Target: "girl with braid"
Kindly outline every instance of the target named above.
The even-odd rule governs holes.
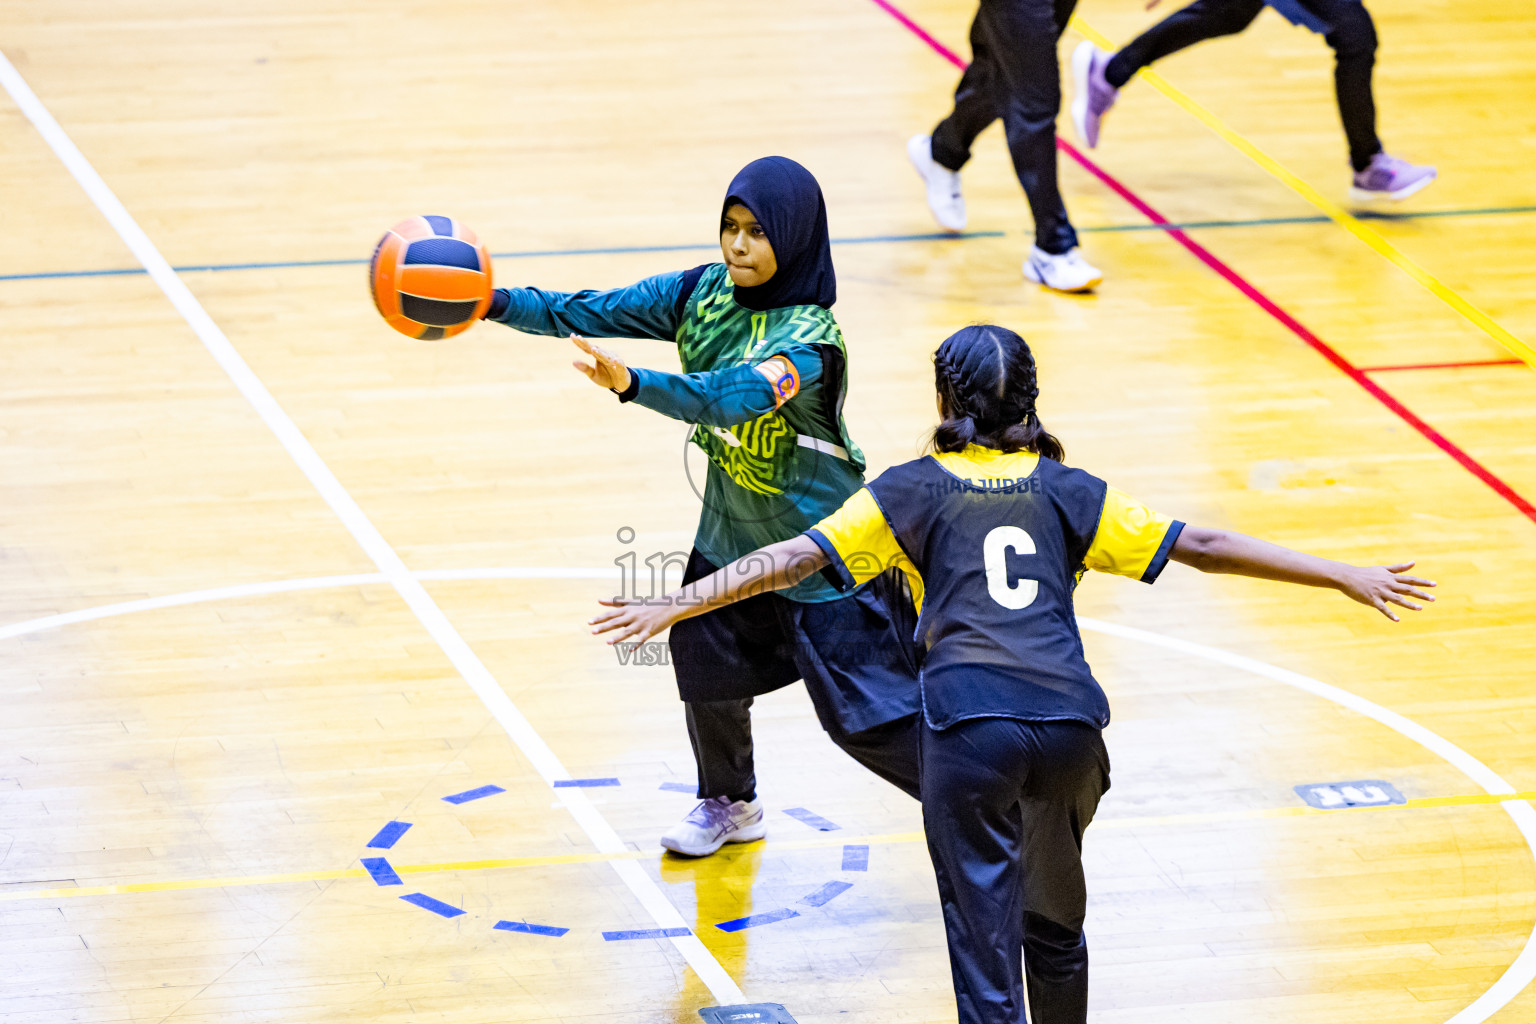
[[[939,422],[929,455],[890,469],[854,493],[840,509],[797,537],[773,544],[653,603],[614,602],[591,622],[596,632],[636,641],[760,591],[782,588],[830,568],[848,588],[893,567],[905,573],[920,605],[917,636],[926,653],[920,676],[920,787],[926,835],[941,897],[960,1024],[1018,1024],[1025,1019],[1025,995],[1033,1024],[1084,1024],[1087,1012],[1086,892],[1081,860],[1082,838],[1109,783],[1109,759],[1100,734],[1110,720],[1106,697],[1086,663],[1073,609],[1074,588],[1089,568],[1153,583],[1171,559],[1199,569],[1337,590],[1397,621],[1392,605],[1418,610],[1433,582],[1404,574],[1414,563],[1364,568],[1316,557],[1233,532],[1188,525],[1153,511],[1087,472],[1062,465],[1063,448],[1037,417],[1035,363],[1022,337],[998,326],[971,326],[946,339],[934,358]]]

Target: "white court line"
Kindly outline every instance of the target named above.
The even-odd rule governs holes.
[[[0,52],[0,82],[132,252],[346,528],[528,760],[547,782],[570,779],[569,772],[507,695],[422,586],[271,395],[143,231],[7,59]],[[721,1004],[743,1002],[744,994],[692,930],[685,936],[669,939]],[[687,927],[681,915],[644,871],[629,861],[615,861],[612,868],[661,928]],[[599,852],[618,853],[627,847],[579,787],[562,787],[554,790]]]
[[[0,640],[79,623],[134,613],[202,603],[308,590],[383,584],[391,582],[381,573],[301,578],[226,586],[104,605],[17,622],[0,628]],[[619,567],[604,569],[580,569],[553,567],[510,567],[498,568],[417,571],[410,574],[420,581],[454,581],[522,579],[612,579]]]
[[[1337,704],[1380,723],[1438,755],[1492,795],[1514,794],[1518,790],[1493,770],[1455,744],[1436,733],[1391,710],[1341,688],[1266,663],[1215,648],[1104,621],[1079,616],[1079,627],[1097,633],[1133,640],[1224,664],[1301,690]],[[1518,955],[1498,980],[1475,1001],[1448,1020],[1445,1024],[1480,1024],[1513,1000],[1536,976],[1536,927]],[[1500,803],[1526,841],[1536,859],[1536,808],[1524,801],[1512,800]]]
[[[1517,793],[1514,786],[1456,744],[1403,716],[1351,692],[1298,673],[1216,648],[1082,616],[1077,618],[1081,629],[1152,645],[1233,667],[1298,689],[1337,704],[1384,725],[1441,757],[1493,796]],[[382,574],[307,578],[209,589],[146,600],[124,602],[21,622],[0,628],[0,639],[42,631],[64,625],[143,611],[246,596],[384,582]],[[1513,1000],[1536,976],[1536,932],[1535,928],[1519,954],[1494,985],[1445,1024],[1481,1024]],[[418,579],[451,581],[513,579],[608,579],[615,568],[504,567],[498,568],[424,571],[413,574]],[[1536,857],[1536,810],[1526,801],[1513,800],[1500,802]]]
[[[122,615],[214,601],[234,599],[312,589],[322,589],[386,583],[388,579],[381,573],[284,580],[221,587],[103,605],[19,622],[0,628],[0,640],[43,631],[63,626]]]
[[[0,629],[0,639],[115,615],[244,596],[369,583],[390,583],[531,763],[549,783],[571,776],[504,692],[419,583],[421,579],[602,578],[614,570],[470,570],[411,574],[125,209],[1,52],[0,81],[8,92],[274,434],[381,572],[228,587],[117,604],[31,620]],[[1460,747],[1398,714],[1340,688],[1229,652],[1093,619],[1080,618],[1083,629],[1151,644],[1225,664],[1308,692],[1367,716],[1438,754],[1493,796],[1514,793],[1514,787]],[[1480,1024],[1507,1004],[1536,977],[1536,933],[1535,929],[1518,956],[1495,984],[1445,1024]],[[671,940],[717,999],[724,1003],[743,1000],[740,989],[698,938],[691,935]],[[681,916],[636,862],[618,861],[612,866],[660,927],[687,927]],[[600,852],[623,852],[623,843],[578,787],[554,790]],[[1536,856],[1536,810],[1523,801],[1501,803]]]

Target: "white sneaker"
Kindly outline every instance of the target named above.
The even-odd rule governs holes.
[[[1350,200],[1361,202],[1382,199],[1400,200],[1412,195],[1434,182],[1437,176],[1436,168],[1428,165],[1415,165],[1379,151],[1366,169],[1353,175]]]
[[[731,802],[727,796],[704,799],[680,822],[662,836],[660,842],[663,847],[676,853],[697,857],[710,855],[726,843],[748,842],[762,839],[767,831],[764,811],[761,800]]]
[[[1056,291],[1073,293],[1091,290],[1101,283],[1103,274],[1083,258],[1079,247],[1074,247],[1064,254],[1056,255],[1049,254],[1032,245],[1030,253],[1022,268],[1023,275],[1028,279]]]
[[[1118,90],[1107,82],[1104,71],[1114,54],[1099,49],[1091,41],[1082,41],[1073,52],[1071,65],[1076,87],[1070,111],[1078,137],[1090,148],[1097,147],[1102,120],[1117,99]]]
[[[967,221],[959,174],[937,163],[931,154],[931,137],[927,135],[915,135],[908,141],[907,148],[909,159],[926,184],[927,201],[934,218],[942,228],[955,232],[963,231]]]

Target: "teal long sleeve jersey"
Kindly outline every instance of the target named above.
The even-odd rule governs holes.
[[[562,293],[533,288],[499,289],[489,318],[525,333],[561,337],[572,333],[593,338],[652,338],[676,343],[684,373],[631,368],[631,386],[620,398],[696,426],[692,440],[709,456],[701,516],[694,543],[704,558],[721,567],[757,548],[795,537],[837,509],[863,483],[864,457],[848,436],[841,412],[846,390],[846,353],[840,331],[829,310],[809,305],[755,312],[736,303],[724,263],[662,274],[619,289]],[[808,604],[844,597],[821,574],[814,574],[783,595]]]

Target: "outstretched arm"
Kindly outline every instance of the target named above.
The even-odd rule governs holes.
[[[620,356],[575,334],[570,337],[575,347],[593,359],[591,364],[576,359],[572,365],[596,384],[619,393],[621,402],[629,401],[683,422],[723,427],[748,422],[777,409],[822,378],[822,358],[813,346],[796,346],[757,364],[746,363],[719,370],[682,374],[628,367]]]
[[[573,334],[597,337],[650,338],[673,341],[680,322],[684,288],[691,290],[690,271],[677,271],[654,276],[626,287],[600,291],[558,292],[535,288],[498,288],[485,318],[529,334],[558,337]]]
[[[1363,567],[1317,557],[1236,532],[1188,526],[1181,531],[1169,557],[1204,572],[1232,574],[1337,590],[1354,600],[1373,607],[1395,622],[1400,618],[1388,605],[1394,604],[1416,611],[1422,608],[1409,598],[1430,602],[1436,599],[1419,588],[1435,587],[1435,582],[1403,574],[1413,567],[1413,561],[1389,566]]]
[[[761,593],[789,588],[831,563],[829,558],[813,540],[804,534],[758,549],[713,574],[658,598],[602,601],[610,609],[589,621],[594,634],[616,632],[607,642],[611,645],[628,639],[641,643],[680,621]]]

